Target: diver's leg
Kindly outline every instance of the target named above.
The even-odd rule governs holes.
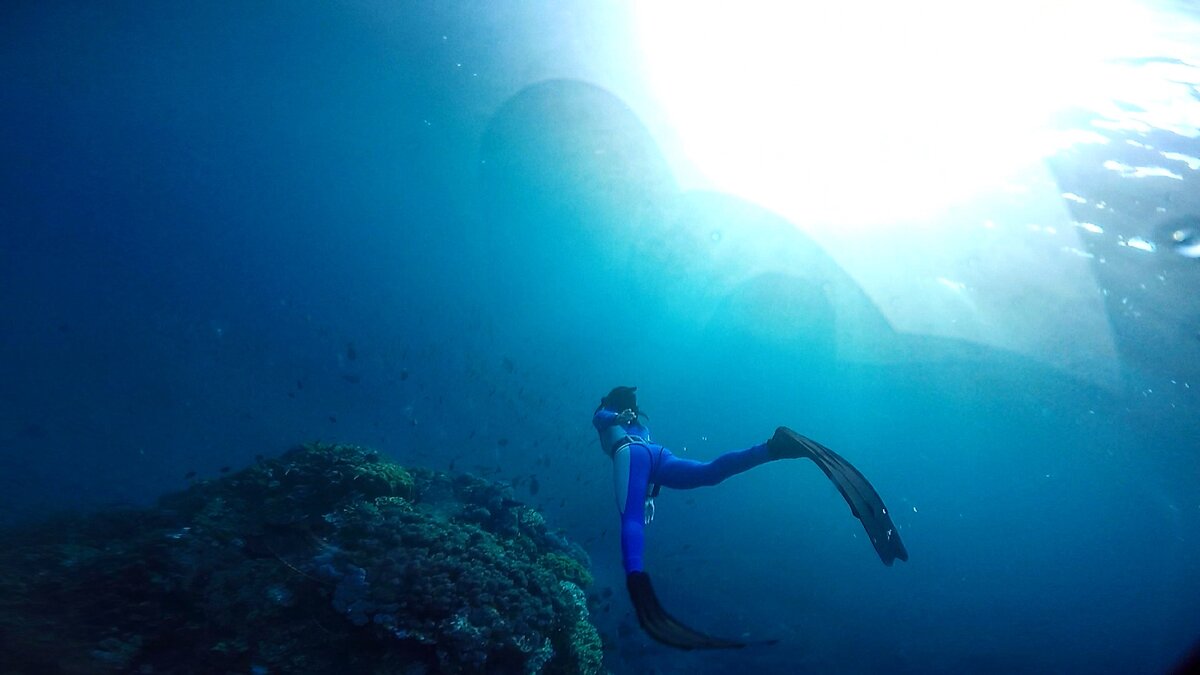
[[[671,454],[659,445],[632,443],[617,451],[614,455],[617,478],[617,500],[621,511],[622,533],[622,546],[628,593],[639,622],[648,635],[659,642],[685,650],[739,648],[752,644],[770,644],[777,641],[767,640],[756,643],[718,638],[695,630],[682,623],[663,608],[655,593],[649,576],[643,568],[642,553],[644,541],[644,506],[648,480],[654,473],[652,467],[664,467],[663,460],[670,460]]]
[[[746,471],[771,459],[767,444],[763,443],[744,450],[728,452],[708,462],[702,462],[676,457],[668,449],[660,447],[661,457],[657,463],[657,470],[651,477],[651,482],[675,489],[689,489],[698,487],[715,485],[732,476]]]
[[[614,454],[614,470],[616,494],[621,523],[621,543],[624,567],[627,573],[643,570],[644,530],[644,507],[652,462],[647,447],[640,444],[628,444]]]

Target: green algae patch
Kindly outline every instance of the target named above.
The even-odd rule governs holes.
[[[0,646],[9,672],[128,673],[256,672],[261,673],[596,673],[601,671],[601,641],[589,619],[583,588],[591,583],[587,557],[579,547],[548,529],[542,515],[513,499],[510,487],[465,475],[401,467],[369,449],[348,445],[310,444],[233,474],[164,497],[154,508],[81,516],[7,532],[0,539]]]
[[[592,576],[586,565],[577,558],[559,553],[551,552],[543,555],[539,561],[541,565],[550,571],[561,580],[570,582],[580,587],[585,588],[591,585],[593,580]]]

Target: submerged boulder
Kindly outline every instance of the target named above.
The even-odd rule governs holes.
[[[230,475],[163,498],[156,507],[68,518],[4,533],[0,547],[0,672],[125,673],[463,673],[595,673],[601,671],[601,640],[590,622],[583,588],[591,582],[586,553],[549,529],[538,512],[512,499],[509,487],[472,477],[403,467],[356,446],[311,444]]]

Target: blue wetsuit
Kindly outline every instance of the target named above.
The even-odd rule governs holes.
[[[621,537],[624,566],[626,573],[643,571],[643,559],[645,518],[644,505],[651,486],[663,486],[675,489],[686,489],[715,485],[730,477],[770,460],[766,442],[744,450],[725,453],[708,463],[678,458],[661,445],[651,442],[648,429],[635,418],[623,426],[617,419],[617,412],[602,408],[594,414],[593,423],[599,433],[601,447],[614,461],[617,501],[621,516]]]

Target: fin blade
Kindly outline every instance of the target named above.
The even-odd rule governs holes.
[[[703,649],[731,649],[742,648],[750,644],[774,644],[774,640],[757,643],[751,643],[714,637],[693,629],[681,623],[667,612],[659,602],[652,586],[648,575],[643,572],[632,572],[627,577],[627,587],[641,626],[650,637],[664,644],[684,650]]]
[[[860,520],[881,560],[886,566],[892,566],[895,560],[908,561],[908,553],[881,497],[864,475],[837,453],[817,442],[788,429],[789,434],[809,452],[809,456],[834,484],[849,506],[853,515]]]

